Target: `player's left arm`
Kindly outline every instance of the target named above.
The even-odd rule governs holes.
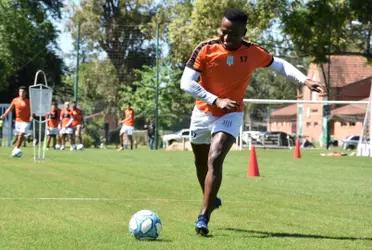
[[[311,91],[319,92],[321,96],[326,94],[326,90],[324,85],[319,82],[310,79],[299,70],[291,64],[285,60],[281,58],[275,57],[273,57],[273,61],[269,67],[277,72],[291,80],[293,80],[308,87]]]

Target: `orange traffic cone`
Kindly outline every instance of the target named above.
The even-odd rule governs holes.
[[[247,175],[252,177],[259,176],[260,176],[259,171],[257,160],[255,148],[252,144],[251,148],[250,157],[248,168]]]
[[[296,139],[295,147],[293,153],[293,158],[295,159],[299,159],[301,158],[301,154],[300,143],[299,139]]]

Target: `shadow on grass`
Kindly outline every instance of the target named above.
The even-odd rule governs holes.
[[[222,228],[220,229],[239,233],[255,234],[254,235],[250,235],[250,237],[263,238],[302,238],[317,239],[321,239],[342,240],[347,240],[354,241],[358,240],[367,241],[372,241],[372,238],[366,237],[360,237],[338,236],[329,236],[325,235],[309,234],[292,233],[276,232],[271,232],[254,230],[250,230],[235,228]]]

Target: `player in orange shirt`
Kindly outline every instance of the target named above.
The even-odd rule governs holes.
[[[75,140],[78,139],[79,144],[77,144],[77,148],[78,150],[82,150],[83,149],[83,145],[82,134],[81,135],[83,124],[83,115],[82,111],[78,108],[76,103],[75,100],[72,104],[70,109],[73,120],[72,124],[71,124],[74,130],[75,136]]]
[[[30,108],[30,104],[29,100],[26,96],[26,87],[20,86],[18,92],[19,96],[13,99],[10,106],[8,108],[0,117],[2,121],[8,114],[10,112],[15,109],[16,120],[15,122],[16,144],[15,148],[12,151],[11,155],[14,157],[19,157],[22,155],[21,146],[24,140],[25,133],[30,133],[30,121],[32,120]]]
[[[120,138],[121,148],[120,146],[119,150],[127,149],[128,147],[128,140],[130,144],[130,149],[133,150],[133,140],[134,124],[135,120],[134,115],[134,111],[131,106],[131,103],[128,103],[127,109],[123,111],[125,116],[122,122],[122,127],[119,134]]]
[[[70,104],[69,102],[65,102],[64,107],[61,112],[60,114],[61,126],[60,135],[61,133],[61,148],[59,149],[63,150],[65,149],[66,137],[69,137],[70,141],[70,150],[72,151],[76,150],[75,140],[74,135],[72,124],[74,120],[70,110]]]
[[[324,86],[309,79],[293,66],[284,60],[273,56],[260,46],[244,41],[243,38],[246,33],[247,15],[239,9],[226,9],[219,30],[219,38],[203,42],[196,47],[187,63],[181,79],[181,88],[198,99],[192,114],[190,128],[191,134],[190,139],[194,155],[197,175],[203,194],[202,208],[195,224],[196,232],[204,236],[208,234],[208,224],[212,211],[223,203],[217,196],[221,184],[223,164],[225,158],[239,133],[243,118],[243,99],[252,74],[257,68],[268,67],[289,78],[305,85],[313,91],[325,93]]]
[[[48,135],[47,144],[47,149],[48,147],[49,149],[51,140],[53,140],[53,148],[55,149],[59,148],[57,146],[57,140],[59,136],[60,119],[60,115],[61,111],[58,107],[57,103],[53,101],[51,108],[51,110],[47,113],[46,117],[47,123],[47,137]]]

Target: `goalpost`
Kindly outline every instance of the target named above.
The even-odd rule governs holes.
[[[367,156],[372,157],[372,126],[371,122],[372,116],[372,84],[371,87],[369,99],[366,112],[363,123],[363,127],[359,140],[357,148],[357,156]]]
[[[328,132],[327,129],[331,129],[331,133],[336,135],[336,140],[340,141],[349,135],[360,134],[363,119],[368,101],[363,100],[359,101],[335,100],[289,100],[267,99],[244,99],[245,107],[245,115],[244,122],[237,143],[240,149],[244,146],[249,146],[254,143],[256,147],[275,148],[291,148],[294,143],[294,138],[290,135],[294,135],[304,143],[311,142],[319,142],[321,146],[327,146],[324,141]],[[262,120],[252,122],[258,115],[260,111]],[[270,137],[266,143],[265,137]],[[266,133],[274,131],[278,132],[276,133]],[[265,134],[259,131],[267,131]],[[283,138],[286,134],[288,138]],[[326,126],[329,125],[332,120],[331,126]],[[286,133],[277,133],[281,131]],[[332,106],[332,111],[329,110]],[[254,114],[252,119],[252,112]]]

